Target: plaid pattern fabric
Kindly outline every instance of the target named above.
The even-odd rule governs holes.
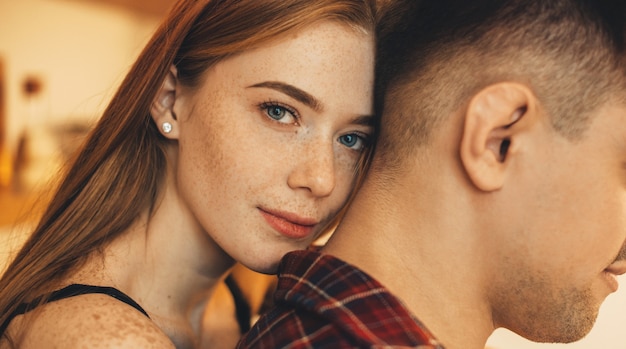
[[[311,251],[296,251],[288,254],[283,258],[279,267],[279,277],[278,286],[275,296],[276,306],[265,314],[241,340],[237,348],[425,348],[436,348],[443,349],[425,327],[417,321],[403,305],[378,282],[360,270],[334,257]]]

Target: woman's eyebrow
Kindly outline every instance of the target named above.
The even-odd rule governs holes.
[[[292,85],[285,83],[277,81],[266,81],[252,85],[247,88],[268,88],[276,90],[285,94],[291,97],[313,109],[314,111],[319,112],[323,111],[322,103],[317,99],[308,93]]]
[[[370,115],[363,115],[355,118],[351,123],[357,125],[367,126],[374,127],[375,125],[375,120],[374,116]]]

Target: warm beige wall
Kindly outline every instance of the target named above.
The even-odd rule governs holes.
[[[6,71],[8,145],[13,147],[20,131],[24,126],[26,116],[32,115],[36,125],[54,125],[68,119],[95,120],[103,109],[114,90],[158,23],[158,18],[137,16],[117,8],[84,1],[44,0],[0,0],[0,55],[4,59]],[[40,99],[29,106],[21,91],[21,83],[29,73],[38,75],[43,79],[44,88]]]

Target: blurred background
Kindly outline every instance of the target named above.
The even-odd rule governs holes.
[[[16,247],[20,245],[38,215],[40,207],[45,202],[56,173],[81,143],[84,137],[106,106],[107,102],[174,0],[0,0],[0,272]],[[538,344],[528,342],[505,330],[497,330],[487,345],[495,349],[548,349],[552,348],[593,349],[626,349],[626,283],[617,294],[610,296],[602,308],[599,320],[591,334],[581,341],[570,345]]]
[[[98,117],[111,94],[170,5],[172,0],[1,0],[0,8],[0,186],[5,187],[12,186],[16,189],[25,189],[37,184],[54,173],[53,168],[76,147],[72,140],[81,136]]]

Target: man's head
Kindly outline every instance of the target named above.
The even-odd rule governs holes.
[[[487,282],[485,298],[490,307],[495,325],[506,327],[532,340],[568,342],[579,339],[590,330],[602,301],[614,288],[614,274],[626,272],[626,80],[625,1],[571,0],[542,0],[412,1],[388,9],[381,29],[378,74],[378,102],[382,115],[381,135],[371,170],[371,179],[392,186],[414,176],[428,176],[415,191],[445,193],[438,200],[447,202],[450,220],[458,220],[471,233],[484,239],[482,271]],[[450,190],[430,189],[446,185]]]
[[[477,91],[496,82],[515,81],[526,83],[537,95],[551,116],[553,125],[558,132],[571,139],[580,137],[589,122],[590,112],[626,86],[625,76],[624,1],[572,1],[568,0],[546,1],[504,1],[494,0],[472,1],[417,1],[396,2],[387,13],[386,23],[402,23],[389,31],[382,27],[379,52],[378,82],[379,90],[386,93],[378,96],[379,102],[394,101],[385,104],[386,117],[384,130],[392,136],[383,138],[382,148],[389,146],[401,157],[417,145],[427,144],[432,132],[445,120],[446,116],[455,111]],[[404,118],[397,114],[416,116],[411,118]],[[394,139],[393,145],[388,145],[387,139]]]

